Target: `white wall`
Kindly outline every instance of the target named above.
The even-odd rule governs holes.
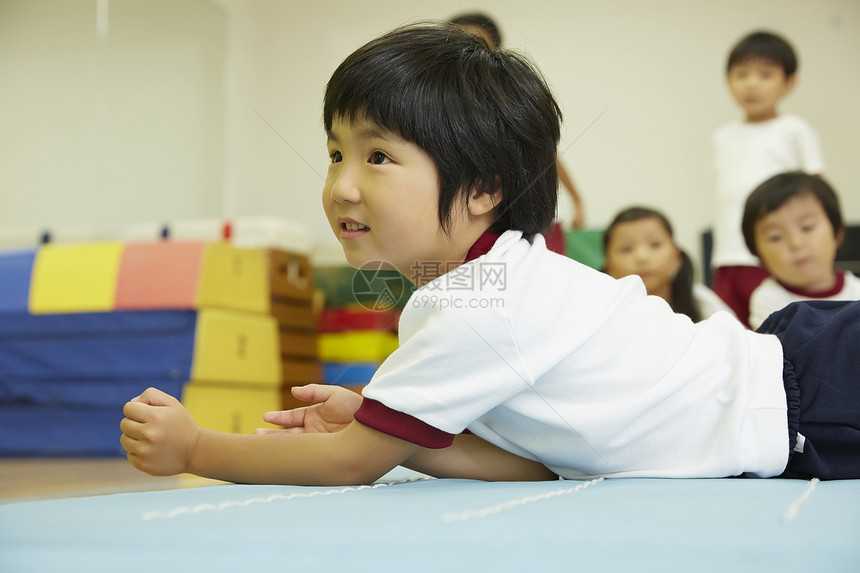
[[[566,113],[561,155],[584,195],[589,225],[603,227],[617,210],[634,202],[663,208],[674,221],[681,243],[697,256],[699,233],[711,223],[710,135],[715,127],[739,116],[724,85],[724,62],[731,44],[753,28],[766,27],[783,33],[794,43],[800,55],[799,86],[782,108],[807,118],[821,134],[829,178],[841,194],[847,220],[860,222],[860,162],[855,160],[860,120],[860,3],[855,0],[653,0],[647,3],[636,0],[500,0],[470,3],[442,0],[433,3],[402,0],[334,0],[324,3],[265,0],[220,0],[216,2],[177,0],[168,5],[190,4],[196,11],[222,13],[227,27],[226,95],[226,135],[213,133],[226,147],[226,161],[213,163],[207,176],[201,172],[202,160],[161,170],[159,184],[170,188],[171,200],[144,214],[149,219],[162,211],[167,219],[199,209],[199,217],[221,210],[226,216],[279,214],[309,223],[317,240],[331,240],[319,203],[327,157],[320,119],[323,88],[333,69],[354,49],[385,30],[418,19],[447,18],[463,11],[482,8],[498,19],[509,47],[525,50],[540,64]],[[32,153],[0,133],[0,163],[10,150],[28,169],[15,167],[15,181],[0,171],[0,225],[34,217],[36,198],[69,203],[64,196],[89,194],[86,177],[69,177],[69,184],[49,188],[32,159]],[[108,195],[100,194],[102,224],[132,217],[124,205],[142,192],[136,177],[145,175],[162,150],[144,149],[115,169]],[[77,114],[92,95],[77,88],[52,98],[59,117]],[[198,139],[170,149],[189,147],[215,161],[215,142]],[[162,38],[155,23],[144,20],[137,25],[140,38]],[[0,10],[0,63],[6,62],[4,34],[11,26]],[[74,150],[55,147],[50,158],[69,164]],[[31,14],[11,27],[30,30],[41,25]],[[58,70],[63,64],[57,51],[40,58]],[[175,53],[156,54],[145,56],[171,66]],[[210,105],[217,108],[221,94],[213,88]],[[160,85],[165,79],[154,70],[151,84]],[[186,19],[181,26],[193,37],[195,28]],[[24,0],[0,0],[0,6],[22,4]],[[45,4],[53,11],[66,3],[56,0]],[[27,50],[18,49],[11,60],[20,62]],[[176,35],[165,41],[176,51]],[[125,170],[140,172],[122,181]],[[128,101],[130,111],[143,102]],[[129,129],[142,128],[129,118]],[[124,5],[144,0],[122,0]],[[38,116],[38,107],[27,112]]]
[[[97,236],[117,236],[130,222],[220,215],[224,190],[225,134],[224,86],[227,30],[224,9],[212,3],[189,0],[0,0],[0,233],[35,228],[81,228],[94,230]]]

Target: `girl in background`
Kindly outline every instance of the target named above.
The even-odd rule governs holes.
[[[605,272],[616,279],[635,274],[641,277],[649,295],[659,296],[667,301],[675,312],[688,315],[695,323],[721,310],[734,314],[716,294],[704,285],[694,282],[692,262],[687,254],[675,244],[672,225],[663,214],[653,209],[641,207],[632,207],[619,212],[604,232]]]

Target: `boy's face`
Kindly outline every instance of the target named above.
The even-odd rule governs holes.
[[[331,160],[323,192],[323,206],[332,229],[342,245],[349,264],[357,268],[367,263],[381,261],[396,269],[411,280],[416,274],[415,266],[422,263],[438,263],[443,272],[446,264],[456,261],[462,262],[474,240],[465,245],[459,230],[464,214],[457,211],[459,203],[455,202],[450,239],[444,232],[438,218],[439,191],[440,187],[438,171],[431,157],[419,147],[361,118],[350,124],[337,117],[333,121],[327,147]],[[426,264],[420,270],[421,281],[429,281],[437,277],[427,271],[434,265]]]
[[[622,223],[614,226],[606,251],[606,272],[615,279],[634,274],[641,277],[648,293],[670,299],[672,277],[679,271],[681,264],[680,252],[663,224],[655,216]]]
[[[727,75],[728,86],[734,98],[744,111],[748,122],[766,121],[777,116],[777,103],[793,89],[795,82],[795,76],[787,77],[781,66],[776,62],[766,59],[753,57],[741,61],[730,68]]]
[[[826,292],[835,286],[834,262],[839,240],[819,200],[812,193],[803,193],[792,197],[776,210],[766,215],[756,222],[754,229],[756,247],[762,263],[775,278],[785,285],[794,289],[811,292]]]

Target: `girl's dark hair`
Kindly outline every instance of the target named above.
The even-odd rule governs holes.
[[[502,44],[502,37],[499,28],[493,19],[482,13],[467,13],[455,17],[450,20],[451,23],[467,27],[479,28],[488,34],[491,40],[493,48],[500,48]]]
[[[362,118],[417,145],[431,157],[439,173],[440,185],[438,216],[443,229],[449,232],[454,201],[468,201],[469,192],[477,186],[491,193],[500,188],[492,231],[519,230],[528,237],[548,228],[555,216],[557,197],[556,153],[560,132],[561,112],[544,79],[527,58],[506,50],[491,50],[484,41],[450,23],[426,23],[396,29],[372,41],[348,56],[333,74],[326,87],[323,114],[324,127],[329,134],[335,117],[351,122]]]
[[[681,263],[680,268],[672,280],[671,287],[671,300],[670,305],[675,312],[687,315],[694,322],[699,322],[702,318],[700,309],[693,296],[693,290],[694,268],[691,260],[685,251],[676,245],[680,253]],[[652,218],[657,219],[665,229],[674,243],[674,234],[672,226],[668,219],[660,212],[650,208],[637,206],[620,211],[604,231],[603,240],[604,251],[606,252],[610,241],[612,232],[619,224]]]
[[[844,225],[838,196],[832,187],[822,178],[799,171],[792,171],[778,174],[761,183],[747,198],[744,209],[741,226],[746,245],[752,254],[758,257],[758,252],[755,240],[755,224],[768,214],[778,209],[794,196],[808,193],[815,197],[821,204],[837,238],[844,232]]]
[[[752,33],[740,40],[730,53],[727,64],[726,71],[728,72],[733,66],[751,58],[762,58],[781,65],[786,77],[791,77],[796,73],[798,66],[797,56],[791,45],[782,37],[772,33],[763,31],[758,31]]]

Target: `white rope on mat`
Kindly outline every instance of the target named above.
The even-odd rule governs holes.
[[[278,494],[273,494],[267,497],[255,497],[242,500],[225,501],[217,504],[211,503],[204,503],[193,506],[182,506],[166,511],[147,511],[142,516],[142,520],[147,521],[159,519],[172,519],[180,515],[195,514],[207,511],[219,511],[231,508],[240,508],[262,503],[271,503],[277,501],[282,501],[348,493],[400,484],[425,478],[408,479],[371,485],[353,486],[336,489],[317,490],[306,493],[293,493],[288,495]]]
[[[582,483],[574,487],[555,490],[547,493],[510,500],[505,502],[479,509],[453,513],[447,513],[442,516],[443,522],[463,521],[474,518],[482,518],[521,505],[572,493],[579,491],[604,480],[605,478],[601,477],[590,481]]]
[[[789,506],[784,515],[783,518],[786,522],[793,520],[796,516],[801,505],[809,498],[816,486],[820,481],[817,477],[810,480],[804,493]]]

